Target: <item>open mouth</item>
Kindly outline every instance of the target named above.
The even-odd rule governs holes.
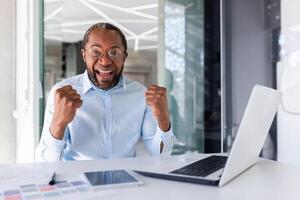
[[[113,71],[99,70],[95,70],[95,72],[97,75],[98,76],[99,76],[103,79],[108,79],[112,78],[113,74]]]

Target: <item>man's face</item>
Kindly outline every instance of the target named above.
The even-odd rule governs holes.
[[[83,48],[81,52],[83,57],[84,62],[85,62],[90,80],[92,81],[94,85],[102,89],[106,90],[114,86],[118,81],[122,73],[126,57],[125,50],[122,44],[121,38],[118,32],[113,30],[103,29],[94,29],[90,34],[87,42],[84,49]]]

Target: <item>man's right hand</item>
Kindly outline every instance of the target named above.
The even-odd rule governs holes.
[[[57,139],[62,140],[64,136],[64,132],[67,125],[74,119],[76,111],[82,104],[82,99],[81,101],[80,96],[70,85],[66,85],[56,90],[54,96],[54,112],[50,127],[50,131],[53,137]]]

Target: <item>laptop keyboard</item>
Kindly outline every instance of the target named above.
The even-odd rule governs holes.
[[[171,172],[170,173],[185,175],[195,176],[204,177],[224,167],[227,159],[227,157],[221,156],[212,156],[205,158],[178,169]]]

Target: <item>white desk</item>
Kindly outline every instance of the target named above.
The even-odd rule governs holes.
[[[292,166],[268,160],[260,159],[258,163],[242,174],[221,188],[210,186],[156,179],[137,175],[145,184],[140,187],[131,187],[112,189],[116,190],[101,199],[125,200],[124,199],[132,200],[136,199],[141,200],[156,200],[160,199],[167,200],[190,200],[197,199],[214,200],[221,199],[232,200],[236,199],[240,200],[248,199],[255,200],[259,199],[282,200],[300,200],[300,169]],[[42,164],[38,164],[0,165],[0,178],[3,172],[9,170],[13,172],[20,170],[29,169],[38,174],[46,173],[50,174],[55,170],[58,175],[58,179],[79,179],[81,173],[85,171],[117,169],[138,169],[144,166],[159,165],[166,162],[172,165],[172,162],[184,162],[196,160],[202,157],[202,154],[186,154],[188,155],[174,156],[135,158],[131,158],[111,160],[57,162]]]

